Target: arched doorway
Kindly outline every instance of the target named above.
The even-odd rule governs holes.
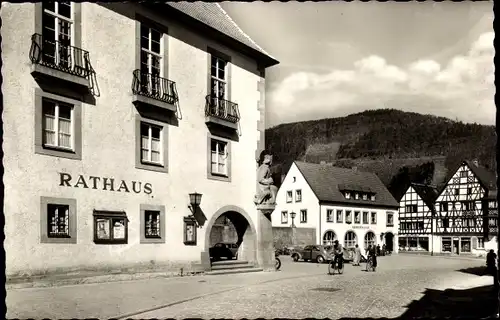
[[[376,243],[376,238],[375,234],[371,231],[369,231],[365,234],[364,241],[364,249],[366,250],[370,245],[374,246]]]
[[[385,240],[386,250],[390,252],[393,252],[394,246],[394,234],[390,232],[386,232],[385,235]]]
[[[344,243],[344,247],[347,248],[354,248],[357,243],[357,236],[355,232],[353,231],[349,231],[345,234]]]
[[[209,256],[214,255],[221,255],[221,251],[227,253],[217,259],[218,260],[233,259],[242,260],[250,262],[257,262],[256,256],[257,242],[255,228],[250,218],[246,212],[240,208],[235,206],[225,206],[217,211],[212,217],[207,225],[205,237],[205,251]],[[224,250],[220,250],[222,244],[227,248]],[[214,249],[216,247],[220,249]]]
[[[323,236],[323,245],[333,245],[334,241],[337,240],[337,237],[334,231],[330,230],[329,230],[325,232]]]

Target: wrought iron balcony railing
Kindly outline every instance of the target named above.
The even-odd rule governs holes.
[[[90,63],[89,52],[80,48],[75,47],[59,41],[44,39],[41,34],[33,34],[31,38],[32,41],[29,55],[32,63],[42,65],[74,75],[79,77],[88,78],[93,71],[92,67]]]
[[[178,101],[178,97],[176,89],[176,85],[173,81],[154,75],[153,74],[136,69],[133,73],[133,77],[132,92],[137,95],[140,95],[173,105],[174,103]]]
[[[223,99],[217,97],[212,95],[206,95],[206,105],[205,112],[206,116],[216,117],[217,118],[228,121],[232,123],[236,123],[240,120],[240,116],[238,106],[236,103]]]

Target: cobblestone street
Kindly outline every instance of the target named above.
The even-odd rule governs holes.
[[[426,289],[435,289],[479,287],[491,284],[492,279],[458,271],[484,265],[483,260],[401,255],[380,257],[378,270],[374,273],[362,271],[363,267],[345,266],[344,274],[331,276],[327,274],[327,265],[303,262],[293,263],[289,257],[283,256],[282,270],[278,272],[158,279],[45,288],[9,290],[7,297],[7,318],[82,318],[86,317],[181,318],[193,317],[208,318],[272,318],[277,317],[284,318],[327,317],[331,318],[350,317],[398,317],[406,312],[409,305],[422,298]]]

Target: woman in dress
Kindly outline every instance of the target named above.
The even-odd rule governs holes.
[[[354,255],[353,264],[351,265],[355,266],[359,266],[360,265],[361,255],[361,251],[358,245],[356,244],[354,251]]]

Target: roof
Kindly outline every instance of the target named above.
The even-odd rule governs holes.
[[[351,169],[336,167],[328,165],[317,164],[295,161],[296,165],[313,191],[321,202],[336,202],[366,206],[400,207],[398,203],[391,194],[376,174],[367,172],[355,171]],[[341,188],[347,186],[351,186],[363,188],[375,194],[375,201],[358,199],[346,199],[340,191],[339,186]]]
[[[253,40],[238,26],[218,3],[210,2],[200,2],[202,1],[190,2],[183,1],[181,2],[164,2],[169,6],[191,17],[237,41],[267,57],[275,62],[270,64],[273,65],[280,63],[278,61],[263,49]]]
[[[434,209],[434,204],[439,195],[438,190],[436,187],[428,185],[418,184],[412,183],[411,186],[417,193],[424,202],[430,209]]]
[[[471,161],[466,160],[464,162],[471,170],[475,175],[481,184],[488,190],[495,190],[497,189],[496,182],[496,177],[495,173],[492,172],[485,168],[481,166],[477,166]]]

